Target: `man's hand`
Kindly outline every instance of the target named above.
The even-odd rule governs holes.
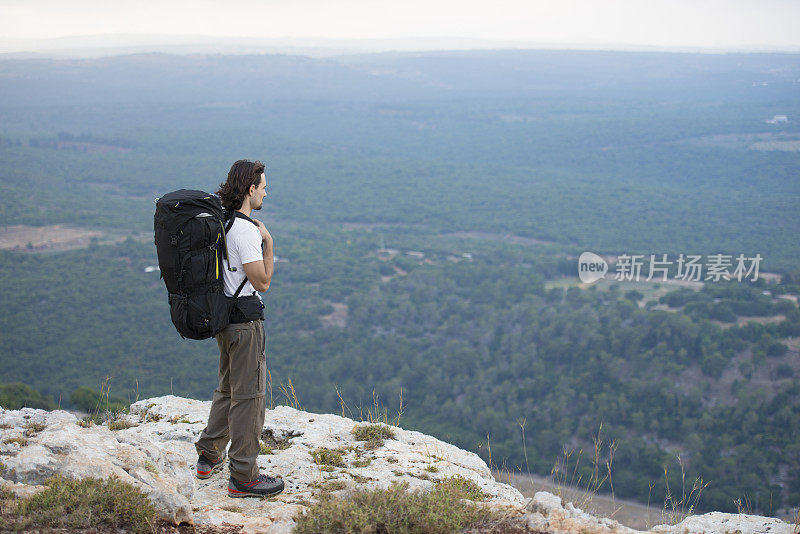
[[[244,270],[247,277],[255,289],[261,292],[265,291],[269,288],[274,268],[273,243],[271,235],[261,221],[254,220],[257,224],[263,243],[263,256],[262,261],[256,261],[244,264],[243,265]]]
[[[259,220],[255,220],[258,226],[258,228],[262,238],[262,241],[266,243],[271,247],[273,243],[271,235],[268,231],[263,223]]]

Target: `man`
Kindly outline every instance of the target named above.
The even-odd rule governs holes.
[[[223,275],[226,296],[233,297],[241,283],[245,282],[231,316],[231,324],[217,335],[216,340],[220,351],[219,382],[214,394],[207,425],[195,445],[199,456],[196,477],[207,478],[222,467],[225,459],[225,448],[230,440],[228,495],[232,497],[261,496],[274,495],[284,490],[284,480],[260,474],[256,459],[260,451],[259,441],[265,420],[266,363],[262,305],[258,291],[268,291],[273,271],[273,240],[262,222],[250,219],[251,210],[260,210],[266,195],[266,181],[263,163],[239,160],[232,165],[226,181],[220,185],[218,194],[224,207],[235,212],[233,223],[226,235],[229,264]]]

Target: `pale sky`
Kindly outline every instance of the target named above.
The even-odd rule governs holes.
[[[190,0],[0,0],[0,38],[48,38],[109,34],[199,35],[236,37],[283,38],[409,39],[424,37],[455,37],[556,45],[560,44],[583,45],[594,47],[607,45],[726,49],[800,49],[800,0],[392,0],[230,0],[226,1]]]

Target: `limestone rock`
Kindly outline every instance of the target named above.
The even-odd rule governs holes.
[[[716,512],[712,512],[701,515],[689,516],[675,526],[659,525],[650,530],[657,532],[668,532],[676,534],[764,534],[792,534],[797,532],[794,526],[779,519],[753,515]]]
[[[181,522],[212,526],[229,524],[242,525],[245,532],[290,532],[294,524],[293,518],[315,500],[322,490],[342,492],[355,488],[387,487],[395,480],[408,482],[410,489],[430,489],[437,480],[458,474],[473,481],[490,497],[486,504],[494,508],[522,510],[525,500],[516,489],[494,480],[488,467],[477,455],[421,433],[392,427],[395,437],[370,450],[353,436],[353,428],[364,423],[331,414],[315,414],[283,406],[267,411],[261,440],[272,449],[272,454],[258,456],[258,463],[262,472],[283,478],[286,484],[284,493],[270,499],[230,499],[227,495],[227,468],[204,481],[194,478],[194,465],[197,458],[194,443],[205,426],[211,403],[171,396],[141,400],[131,405],[130,414],[121,417],[129,428],[110,430],[107,424],[81,427],[75,416],[63,411],[23,410],[0,410],[0,459],[5,467],[4,478],[22,492],[56,474],[74,478],[115,476],[142,489],[158,509],[160,516],[177,524]],[[337,449],[342,453],[343,465],[338,467],[317,466],[311,454],[317,448]]]
[[[227,468],[205,480],[196,479],[193,472],[197,456],[194,444],[205,426],[211,403],[168,395],[139,401],[111,428],[107,424],[82,427],[74,415],[61,410],[49,412],[35,409],[5,410],[0,407],[0,485],[23,497],[44,489],[44,480],[56,474],[74,478],[115,476],[142,489],[155,505],[161,517],[177,524],[181,522],[207,526],[238,526],[246,533],[282,534],[291,532],[296,514],[304,512],[323,490],[340,493],[357,488],[386,488],[394,481],[406,481],[411,489],[429,490],[437,480],[458,475],[475,482],[489,498],[483,505],[502,512],[515,532],[637,534],[612,519],[595,517],[550,493],[539,492],[527,502],[516,489],[493,479],[488,466],[475,454],[421,433],[390,426],[395,437],[372,449],[354,438],[353,428],[365,424],[332,414],[316,414],[282,406],[267,411],[261,439],[272,451],[258,457],[258,464],[263,473],[284,478],[285,492],[269,499],[232,499],[227,496]],[[704,533],[709,534],[791,534],[791,525],[777,519],[714,512],[700,516],[693,516],[674,526],[660,525],[650,530],[654,534]],[[317,448],[336,449],[342,456],[342,466],[316,465],[312,453]]]

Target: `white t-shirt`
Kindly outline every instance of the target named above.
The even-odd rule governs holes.
[[[261,244],[262,240],[259,230],[255,225],[244,219],[237,217],[226,235],[228,251],[229,266],[237,268],[236,272],[231,272],[226,264],[223,275],[225,294],[231,298],[234,294],[246,275],[242,264],[263,260]],[[247,296],[257,293],[248,279],[239,296]]]

